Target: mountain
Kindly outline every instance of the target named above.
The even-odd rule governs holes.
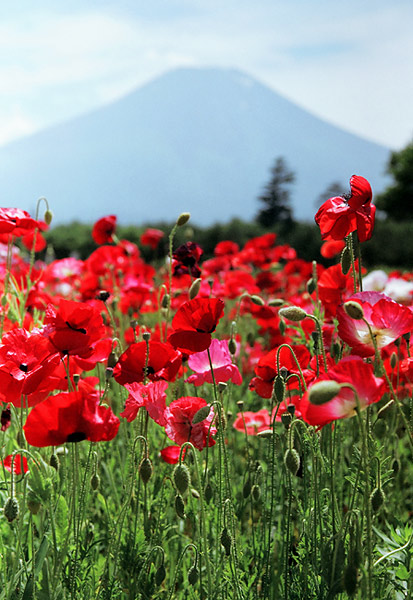
[[[140,224],[149,222],[172,221],[182,212],[191,211],[193,223],[201,225],[227,221],[234,217],[252,220],[260,207],[257,200],[270,176],[270,170],[278,156],[283,156],[297,177],[292,190],[294,215],[297,220],[313,219],[316,199],[333,181],[342,182],[344,192],[353,173],[362,175],[370,181],[374,191],[381,191],[386,183],[384,171],[389,154],[389,149],[346,132],[310,114],[247,75],[237,70],[184,68],[169,72],[116,101],[95,111],[14,142],[0,148],[0,190],[3,206],[16,206],[33,212],[38,196],[47,197],[57,222],[92,222],[107,214],[116,214],[120,223]]]

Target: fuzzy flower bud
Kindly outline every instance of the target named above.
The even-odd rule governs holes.
[[[373,491],[370,496],[370,501],[373,512],[378,512],[381,507],[384,503],[385,499],[385,495],[381,487],[376,487]]]
[[[297,306],[290,306],[279,309],[279,315],[284,318],[296,322],[298,322],[304,319],[307,315],[306,311],[301,308]]]
[[[364,312],[362,307],[359,303],[355,301],[350,300],[346,302],[345,302],[343,306],[344,310],[349,317],[355,320],[359,320],[363,319],[364,315]]]
[[[185,507],[183,499],[181,495],[179,494],[178,493],[175,497],[175,509],[177,514],[181,519],[185,518]]]
[[[176,222],[176,224],[179,228],[180,227],[184,225],[189,221],[190,217],[191,216],[189,212],[183,212],[185,213],[181,213]]]
[[[194,280],[189,289],[188,295],[190,300],[194,299],[198,294],[200,290],[202,279],[198,278]]]
[[[199,578],[199,571],[196,565],[196,564],[189,569],[188,574],[188,581],[192,586],[196,584]]]
[[[185,494],[190,484],[190,473],[188,467],[184,464],[177,464],[174,470],[173,475],[173,480],[175,485],[177,489],[181,495]]]
[[[153,468],[151,460],[147,457],[144,457],[140,463],[139,468],[139,475],[141,479],[145,486],[148,483],[151,477],[153,472]]]
[[[314,405],[321,405],[326,403],[333,399],[340,391],[341,387],[336,381],[332,380],[322,380],[312,385],[310,389],[308,398],[310,403]]]
[[[4,514],[10,523],[11,522],[13,521],[18,517],[19,513],[19,505],[18,501],[16,497],[9,497],[6,502],[6,503],[4,507]]]
[[[286,450],[284,457],[284,461],[285,465],[290,472],[294,475],[296,475],[299,469],[300,465],[300,458],[298,453],[294,448]]]

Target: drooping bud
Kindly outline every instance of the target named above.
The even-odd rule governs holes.
[[[48,225],[50,225],[52,221],[53,217],[53,212],[48,209],[47,209],[44,214],[44,218],[43,216],[44,222]]]
[[[234,338],[230,338],[228,342],[228,347],[230,354],[235,355],[237,351],[237,346],[236,342]]]
[[[192,425],[198,424],[199,423],[206,419],[210,413],[211,409],[210,405],[206,405],[202,407],[195,413],[195,414],[192,420]]]
[[[179,228],[180,227],[184,225],[189,221],[190,217],[191,216],[189,212],[185,212],[180,214],[176,222],[176,224]]]
[[[394,352],[393,351],[390,357],[390,365],[392,369],[396,369],[395,368],[397,364],[397,354]]]
[[[37,514],[39,511],[41,507],[41,503],[35,493],[29,488],[28,492],[27,493],[26,503],[27,507],[32,514]]]
[[[355,301],[350,300],[346,302],[345,302],[343,306],[344,310],[349,317],[355,320],[359,320],[363,319],[364,315],[364,312],[362,307],[359,303]]]
[[[294,475],[296,475],[299,469],[300,465],[300,457],[297,451],[293,448],[286,450],[284,457],[284,461],[285,465],[290,472]]]
[[[309,390],[309,394],[308,398],[310,403],[314,405],[321,405],[326,403],[333,399],[339,393],[341,388],[340,384],[333,380],[323,380],[318,382],[311,386]]]
[[[285,394],[285,382],[283,377],[279,374],[278,374],[274,380],[273,389],[277,402],[280,403],[284,400]]]
[[[100,477],[96,471],[92,476],[90,482],[90,483],[92,490],[96,491],[99,488],[100,484]]]
[[[189,289],[188,296],[190,300],[194,299],[198,294],[200,290],[202,279],[198,278],[194,280]]]
[[[385,499],[385,495],[381,487],[376,487],[373,491],[370,496],[370,501],[373,512],[378,512],[381,507],[384,503]]]
[[[232,543],[232,538],[228,531],[227,527],[223,527],[220,537],[220,539],[221,543],[225,550],[226,556],[230,556]]]
[[[344,588],[346,592],[350,597],[354,596],[357,590],[358,578],[358,571],[356,565],[353,563],[349,563],[344,570],[343,581]]]
[[[244,498],[248,498],[251,492],[251,489],[252,487],[250,478],[248,476],[248,478],[244,484],[243,489],[243,496]]]
[[[161,308],[166,309],[169,307],[170,300],[170,296],[169,294],[165,294],[162,298],[161,303]]]
[[[166,571],[163,563],[162,563],[155,573],[155,582],[156,586],[160,586],[164,580],[166,576]]]
[[[311,278],[307,281],[306,288],[309,295],[310,293],[310,295],[314,292],[316,288],[316,284],[314,279],[312,278]]]
[[[189,487],[191,478],[190,477],[190,473],[188,468],[185,464],[181,463],[182,464],[177,464],[174,470],[173,475],[173,480],[176,487],[180,494],[184,495]]]
[[[141,479],[145,486],[148,483],[151,477],[153,472],[153,468],[152,463],[149,457],[144,457],[140,463],[139,468],[139,475]]]
[[[19,504],[17,498],[13,496],[8,498],[4,507],[4,514],[10,523],[11,522],[13,521],[18,517],[19,513]]]
[[[255,502],[259,502],[259,501],[261,497],[261,489],[258,484],[254,484],[252,487],[251,491],[251,495],[254,501]]]
[[[188,573],[188,581],[192,586],[196,584],[199,578],[199,572],[198,568],[195,563],[189,570]]]
[[[250,296],[251,301],[256,305],[260,306],[264,306],[265,304],[264,300],[259,296],[254,294]]]
[[[210,482],[208,482],[205,487],[204,492],[204,496],[207,503],[209,504],[213,496],[213,490]]]
[[[340,262],[343,275],[346,275],[349,271],[351,267],[351,254],[349,248],[346,246],[343,250],[341,254]]]
[[[175,497],[175,508],[177,515],[181,518],[185,518],[185,507],[183,499],[181,495],[177,494]]]
[[[275,299],[271,299],[268,303],[268,306],[273,307],[279,307],[283,305],[284,304],[284,300],[280,298],[273,298]]]
[[[58,456],[54,453],[52,454],[51,455],[49,461],[50,466],[52,466],[56,471],[59,469],[60,463]]]
[[[296,306],[289,306],[280,309],[278,314],[282,317],[291,321],[298,322],[306,318],[307,314],[305,310],[300,307]]]

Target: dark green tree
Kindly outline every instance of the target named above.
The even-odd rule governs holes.
[[[269,182],[266,186],[263,193],[258,199],[264,206],[258,213],[255,220],[264,227],[270,227],[279,223],[288,225],[293,223],[292,212],[290,204],[290,186],[295,180],[295,175],[287,166],[286,162],[283,157],[278,157],[274,165],[271,170],[271,178]]]
[[[384,192],[376,197],[375,202],[378,209],[386,213],[387,217],[392,220],[399,221],[405,221],[413,218],[413,140],[407,147],[397,152],[392,152],[387,167],[387,173],[391,175],[394,181]]]

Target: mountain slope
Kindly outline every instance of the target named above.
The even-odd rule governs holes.
[[[115,102],[98,110],[0,148],[0,190],[4,206],[18,206],[32,211],[38,196],[47,196],[58,223],[76,219],[90,223],[105,214],[115,213],[123,224],[174,220],[181,211],[191,211],[194,222],[205,225],[217,221],[226,221],[235,216],[252,219],[259,208],[257,199],[269,177],[269,170],[278,156],[284,156],[296,176],[293,192],[294,216],[300,220],[312,219],[315,209],[314,203],[319,194],[333,181],[341,181],[345,187],[352,173],[361,174],[371,181],[374,190],[378,191],[384,187],[384,169],[389,153],[388,149],[357,137],[316,118],[245,74],[232,70],[208,69],[180,69],[166,74]]]

